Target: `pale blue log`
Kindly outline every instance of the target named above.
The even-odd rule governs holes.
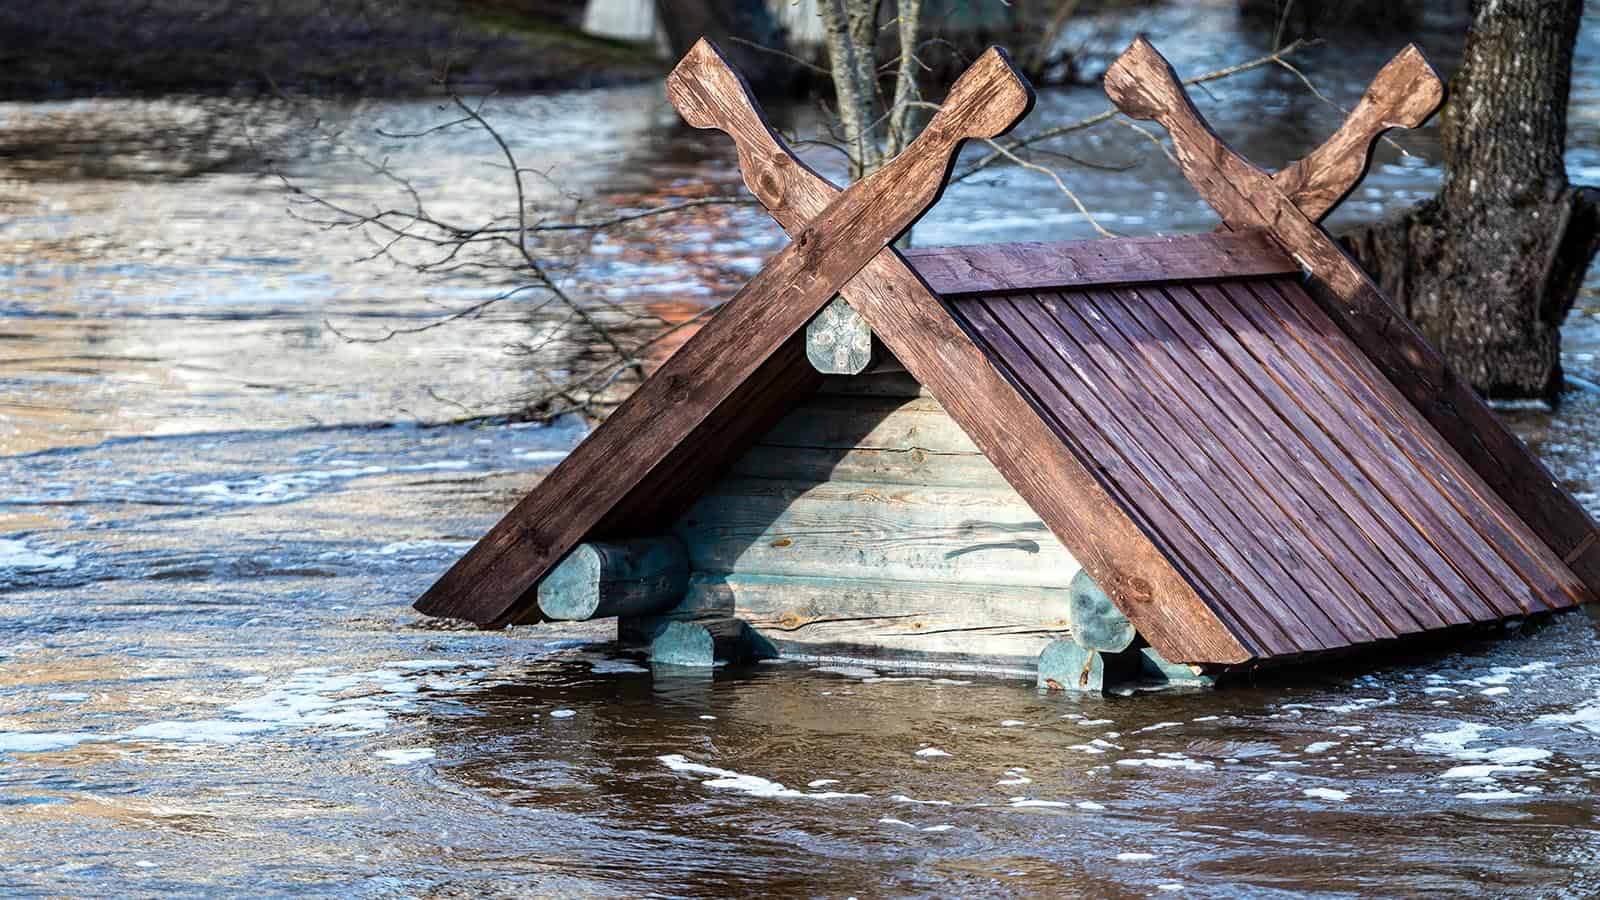
[[[537,585],[539,610],[550,620],[579,621],[612,616],[639,616],[662,612],[675,606],[684,596],[690,574],[686,547],[677,538],[666,536],[611,542],[587,542],[576,547]]]
[[[1134,681],[1139,677],[1140,654],[1136,653],[1104,653],[1086,648],[1071,640],[1056,640],[1047,645],[1038,658],[1036,682],[1040,689],[1092,693],[1102,693],[1109,687]]]
[[[698,667],[711,667],[717,662],[739,663],[759,655],[754,637],[746,623],[731,617],[665,620],[655,631],[650,644],[650,661],[656,665]]]
[[[1072,636],[1075,642],[1086,649],[1116,654],[1129,648],[1138,636],[1134,626],[1085,570],[1080,570],[1073,577],[1069,585]]]
[[[1187,685],[1197,687],[1213,687],[1216,683],[1216,678],[1205,674],[1195,667],[1179,663],[1169,662],[1152,647],[1145,647],[1140,649],[1142,675],[1147,679],[1172,684]]]

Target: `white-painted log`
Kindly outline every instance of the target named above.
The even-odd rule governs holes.
[[[842,297],[836,297],[816,314],[807,325],[805,335],[807,357],[813,368],[824,374],[858,375],[868,370],[875,362],[875,350],[879,350],[869,325]]]

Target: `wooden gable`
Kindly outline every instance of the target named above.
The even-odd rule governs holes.
[[[747,185],[795,240],[416,604],[421,611],[495,625],[537,618],[536,586],[579,542],[660,534],[823,380],[806,361],[803,326],[837,291],[1156,650],[1169,661],[1227,666],[1303,658],[1441,628],[1543,612],[1592,600],[1600,575],[1593,522],[1315,224],[1356,182],[1375,137],[1391,124],[1417,124],[1439,104],[1438,80],[1412,48],[1391,63],[1337,136],[1302,162],[1271,177],[1233,155],[1201,122],[1165,62],[1141,39],[1108,73],[1107,90],[1131,115],[1158,119],[1172,135],[1184,172],[1233,229],[1210,235],[898,252],[886,244],[938,194],[925,188],[932,157],[943,167],[961,134],[1001,131],[1021,110],[1013,103],[998,118],[941,127],[878,174],[843,192],[798,162],[761,120],[738,77],[703,43],[675,71],[668,92],[692,123],[734,136]],[[1011,75],[999,60],[955,92],[940,116],[959,118],[973,101],[991,107]],[[880,200],[904,177],[922,183],[916,198],[887,209]],[[1428,89],[1406,94],[1393,83],[1404,76]]]

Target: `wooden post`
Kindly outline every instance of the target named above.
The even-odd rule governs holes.
[[[650,660],[653,665],[711,667],[717,662],[740,663],[756,657],[755,642],[746,623],[730,616],[709,618],[668,620],[663,622],[650,644]]]
[[[669,609],[681,600],[687,588],[689,573],[687,550],[676,537],[648,537],[618,542],[580,544],[539,583],[537,590],[539,609],[549,620],[580,621],[603,617],[648,615]]]
[[[1197,667],[1167,661],[1153,647],[1143,647],[1138,650],[1141,672],[1145,679],[1169,684],[1199,687],[1213,687],[1216,683],[1216,678],[1206,674]]]
[[[806,330],[806,348],[807,358],[818,372],[825,374],[855,375],[863,373],[873,366],[882,349],[875,339],[869,325],[842,297],[836,297],[808,323]]]
[[[1047,645],[1038,658],[1036,682],[1040,689],[1055,691],[1075,691],[1089,693],[1101,693],[1109,686],[1133,680],[1139,673],[1139,655],[1135,653],[1104,653],[1082,647],[1076,641],[1056,640]]]
[[[1069,583],[1069,594],[1071,614],[1071,632],[1074,641],[1083,648],[1108,653],[1118,653],[1129,648],[1137,636],[1134,626],[1085,570],[1080,570]]]

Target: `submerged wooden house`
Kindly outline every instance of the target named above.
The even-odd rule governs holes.
[[[764,122],[742,82],[709,44],[698,45],[668,78],[669,96],[688,122],[733,136],[747,185],[794,240],[417,602],[422,612],[492,625],[617,615],[622,639],[650,647],[657,663],[709,664],[714,657],[795,655],[1032,673],[1045,685],[1089,689],[1130,674],[1185,679],[1336,654],[1421,634],[1543,613],[1591,601],[1600,585],[1594,523],[1317,224],[1363,176],[1374,141],[1386,127],[1421,124],[1442,102],[1442,84],[1414,47],[1392,60],[1335,136],[1300,162],[1271,175],[1231,152],[1201,120],[1166,62],[1141,38],[1108,71],[1106,89],[1123,112],[1165,126],[1185,175],[1224,220],[1214,234],[896,251],[890,244],[936,199],[961,140],[1003,134],[1031,107],[1031,92],[1001,53],[990,51],[965,74],[919,140],[883,169],[843,192],[798,162]]]

